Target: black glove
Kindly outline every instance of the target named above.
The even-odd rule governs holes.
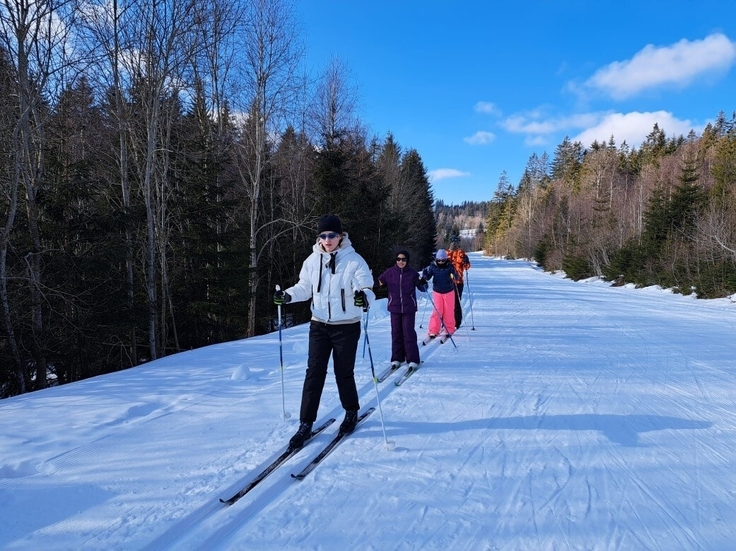
[[[428,286],[427,282],[424,278],[420,278],[417,282],[416,287],[419,291],[424,292],[428,291]]]
[[[368,302],[366,295],[364,291],[360,290],[361,291],[355,291],[354,298],[354,305],[363,308],[367,308]]]
[[[283,291],[280,290],[275,292],[273,300],[274,304],[278,305],[287,304],[291,301],[291,296]]]

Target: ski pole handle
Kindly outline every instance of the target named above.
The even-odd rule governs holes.
[[[354,291],[354,298],[359,296],[361,293],[363,296],[363,301],[362,310],[367,313],[369,306],[367,298],[357,278],[353,283]]]

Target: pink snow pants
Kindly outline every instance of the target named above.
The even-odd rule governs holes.
[[[455,332],[455,319],[454,315],[455,301],[454,290],[444,294],[433,291],[432,298],[435,307],[430,318],[429,327],[429,334],[437,335],[440,334],[442,328],[440,315],[450,335]]]

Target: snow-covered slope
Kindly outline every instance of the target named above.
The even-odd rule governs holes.
[[[180,353],[134,369],[0,401],[0,549],[373,549],[377,550],[582,549],[736,549],[736,354],[734,348],[736,306],[728,300],[700,301],[658,289],[613,288],[600,281],[575,282],[542,272],[526,262],[485,258],[475,253],[466,289],[465,322],[451,342],[421,348],[424,365],[405,385],[396,388],[392,378],[378,386],[382,408],[301,483],[290,478],[335,432],[336,424],[231,508],[218,502],[239,489],[276,456],[296,428],[307,347],[305,325],[283,331],[285,402],[291,418],[283,420],[278,333]],[[383,300],[371,308],[368,331],[377,373],[389,360],[389,322]],[[368,355],[361,347],[356,371],[363,409],[377,403]],[[319,417],[343,417],[330,373]],[[431,307],[424,302],[417,323],[425,334]],[[381,419],[394,448],[386,447]]]

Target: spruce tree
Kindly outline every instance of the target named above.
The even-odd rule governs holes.
[[[412,264],[416,267],[426,265],[431,261],[436,239],[436,226],[433,208],[433,195],[423,162],[417,150],[411,149],[403,156],[401,164],[401,178],[404,183],[401,195],[401,202],[404,206],[402,213],[406,234],[403,240],[403,244],[410,252],[412,259]]]

